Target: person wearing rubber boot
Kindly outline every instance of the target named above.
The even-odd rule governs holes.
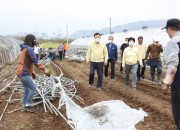
[[[165,50],[164,55],[164,57],[166,61],[168,66],[174,67],[178,69],[177,70],[175,74],[174,79],[171,85],[171,97],[172,107],[172,111],[176,126],[177,126],[178,130],[180,130],[180,20],[178,19],[169,19],[167,22],[166,27],[162,29],[166,29],[166,31],[171,39],[168,43]]]
[[[152,84],[156,84],[155,79],[155,70],[157,67],[157,79],[158,77],[157,83],[160,84],[161,84],[161,80],[162,66],[162,62],[160,57],[160,53],[164,52],[163,51],[162,45],[159,43],[159,39],[156,37],[155,39],[154,37],[153,43],[148,46],[146,53],[145,59],[145,63],[147,63],[147,59],[150,53],[150,60],[149,58],[150,66],[151,78]]]

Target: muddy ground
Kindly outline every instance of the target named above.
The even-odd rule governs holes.
[[[132,91],[130,86],[127,88],[125,88],[124,83],[124,78],[125,80],[124,74],[120,76],[118,69],[116,69],[116,81],[114,82],[109,79],[103,81],[103,88],[101,92],[97,91],[96,85],[97,79],[97,73],[95,76],[95,82],[92,88],[88,88],[89,65],[85,63],[80,63],[70,62],[66,60],[60,61],[55,60],[55,63],[62,68],[65,77],[71,78],[80,82],[76,84],[77,90],[77,95],[81,96],[84,100],[85,105],[76,101],[76,103],[82,107],[88,106],[101,101],[112,100],[121,100],[125,102],[129,106],[137,109],[142,108],[148,115],[143,122],[138,123],[136,126],[137,129],[142,130],[176,130],[173,119],[171,109],[170,95],[166,95],[163,93],[162,86],[157,84],[153,85],[148,82],[148,80],[144,80],[138,81],[137,86],[137,91]],[[8,114],[7,112],[18,108],[21,106],[20,102],[15,102],[10,104],[7,108],[6,112],[2,119],[0,123],[0,130],[61,130],[72,130],[67,124],[61,117],[57,117],[49,113],[44,113],[42,104],[34,109],[36,111],[33,113],[25,112],[21,110]],[[15,69],[16,61],[13,64],[3,68],[0,72],[0,77],[2,74],[2,70],[5,69],[9,70],[9,68],[13,69],[4,79],[0,80],[0,88],[2,88],[14,78]],[[0,114],[1,114],[6,104],[6,101],[9,97],[15,85],[12,84],[10,89],[8,89],[4,92],[0,94]],[[57,69],[53,65],[49,65],[51,72],[58,75],[59,73]],[[22,97],[22,93],[17,93],[13,95],[13,98],[18,98]],[[149,79],[149,73],[147,70],[146,75],[146,79]],[[36,69],[35,69],[37,73],[43,73]],[[58,101],[54,101],[55,104]]]

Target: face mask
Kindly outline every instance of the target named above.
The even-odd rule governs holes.
[[[135,42],[129,42],[129,46],[132,47],[134,43]]]
[[[100,42],[100,38],[95,38],[95,42],[98,43]]]
[[[140,46],[142,43],[143,42],[139,42]]]
[[[109,43],[112,43],[112,40],[108,40]]]

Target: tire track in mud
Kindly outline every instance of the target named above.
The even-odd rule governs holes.
[[[107,83],[104,83],[102,93],[104,93],[113,99],[119,99],[123,101],[128,105],[131,107],[138,109],[139,108],[143,108],[144,111],[148,113],[148,117],[146,117],[144,122],[141,123],[144,124],[145,127],[154,130],[175,130],[175,128],[170,126],[174,125],[174,122],[171,114],[171,110],[168,109],[169,113],[165,112],[168,110],[163,110],[162,111],[155,107],[153,104],[157,103],[155,102],[148,103],[144,100],[139,100],[139,98],[133,94],[130,94],[133,92],[127,92],[127,90],[123,90],[122,88],[109,86],[108,85]],[[160,98],[158,97],[162,95],[154,96],[161,92],[162,93],[159,88],[152,89],[154,86],[151,89],[151,86],[149,85],[145,85],[143,82],[144,87],[140,87],[141,89],[133,93],[144,93],[144,95],[147,95],[147,92],[150,91],[150,94],[147,96],[150,96],[159,102],[164,101],[161,105],[166,104],[166,106],[169,106],[170,105],[168,99],[169,101],[168,97],[167,99],[163,97],[164,98]],[[94,98],[91,97],[90,99],[87,98],[89,94],[89,89],[85,88],[86,84],[89,84],[85,82],[81,82],[83,83],[78,84],[78,91],[79,91],[81,95],[85,100],[86,105],[89,104],[89,105],[97,102],[98,100]],[[81,73],[82,70],[78,70],[78,66],[77,63],[73,63],[69,64],[69,63],[65,61],[63,64],[66,66],[68,65],[68,68],[73,65],[73,69],[66,69],[64,67],[63,71],[64,73],[72,78],[76,77],[74,75],[74,74]],[[86,75],[79,77],[80,79],[81,80],[87,80],[87,75]],[[123,78],[119,78],[121,82],[121,86],[124,79]],[[58,66],[61,66],[61,64],[58,64]],[[140,88],[139,87],[137,88],[138,89]],[[78,74],[81,75],[83,74]]]

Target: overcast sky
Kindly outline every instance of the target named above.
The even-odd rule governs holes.
[[[52,35],[54,31],[56,36],[60,32],[61,36],[65,36],[67,24],[68,26],[69,35],[79,30],[86,29],[91,29],[95,30],[110,26],[109,25],[109,19],[111,16],[112,22],[112,26],[114,26],[141,20],[149,20],[156,19],[156,20],[172,18],[180,18],[180,0],[0,0],[0,34],[2,35],[6,34],[29,33],[47,33]]]

